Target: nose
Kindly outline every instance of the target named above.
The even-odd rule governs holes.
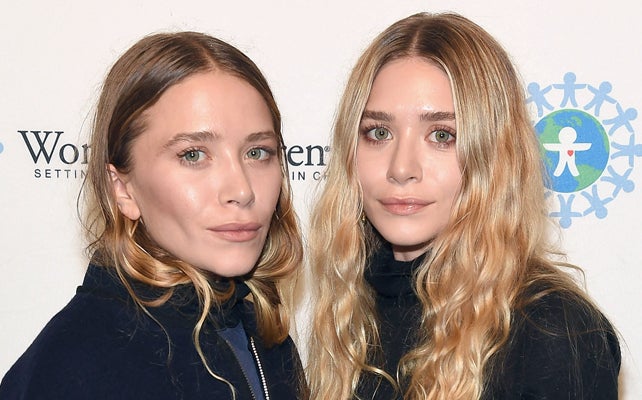
[[[214,177],[222,182],[219,187],[219,200],[222,205],[234,205],[240,207],[246,207],[254,203],[255,199],[255,195],[248,174],[241,161],[230,161],[228,167],[221,170],[221,176]]]
[[[387,176],[388,180],[397,184],[405,184],[409,182],[423,180],[420,152],[420,145],[412,141],[412,132],[408,132],[398,137],[394,144],[394,148],[392,152],[388,167]]]

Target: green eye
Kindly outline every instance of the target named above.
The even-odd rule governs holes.
[[[442,130],[440,130],[435,132],[435,138],[437,142],[444,143],[448,142],[450,139],[451,134],[447,132]]]
[[[447,146],[455,143],[455,135],[447,130],[443,129],[438,129],[431,132],[428,138],[428,140],[437,144],[441,146]]]
[[[372,138],[373,140],[380,141],[390,139],[391,135],[391,133],[385,128],[381,127],[377,127],[377,128],[372,129],[368,132],[368,136]]]
[[[203,152],[199,150],[187,150],[182,156],[183,159],[188,162],[193,163],[197,162],[202,158],[203,154]]]
[[[249,150],[247,154],[248,158],[256,160],[261,160],[266,158],[269,154],[265,149],[259,148],[254,148]]]

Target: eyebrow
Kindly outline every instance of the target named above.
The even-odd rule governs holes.
[[[364,110],[363,114],[362,115],[362,119],[371,119],[390,123],[394,121],[394,116],[391,114],[382,111]]]
[[[267,131],[262,131],[254,133],[251,134],[246,137],[245,142],[249,143],[254,142],[265,140],[269,140],[272,139],[277,141],[278,143],[278,139],[277,136],[275,132],[271,130]]]
[[[211,142],[216,140],[220,135],[210,131],[198,131],[196,132],[192,132],[178,133],[167,142],[163,147],[166,148],[170,148],[179,143],[188,142]],[[278,141],[277,135],[274,131],[270,130],[268,131],[262,131],[249,134],[244,141],[248,143],[258,142],[264,140],[274,140]]]
[[[179,133],[172,137],[163,147],[166,148],[170,148],[181,142],[198,142],[211,141],[215,140],[218,136],[217,134],[209,131],[199,131],[195,132],[191,132]]]
[[[429,111],[421,114],[419,117],[419,121],[426,121],[430,122],[455,120],[455,115],[453,112],[433,111]],[[362,119],[371,119],[379,121],[388,122],[388,123],[393,122],[395,118],[392,114],[382,111],[364,110],[362,117]]]
[[[439,111],[435,112],[430,111],[420,115],[420,121],[430,121],[428,122],[442,121],[455,120],[455,116],[454,112],[443,112]]]

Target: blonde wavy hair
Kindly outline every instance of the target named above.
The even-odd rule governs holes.
[[[525,102],[523,87],[507,53],[485,30],[464,17],[454,14],[432,14],[420,13],[396,22],[377,37],[360,57],[350,76],[338,110],[332,140],[333,156],[328,165],[326,183],[310,219],[310,261],[316,287],[313,325],[307,374],[313,399],[347,399],[353,397],[361,374],[374,373],[391,382],[406,398],[443,400],[480,399],[494,358],[508,341],[512,313],[554,289],[581,300],[587,300],[575,280],[559,267],[569,265],[553,261],[560,255],[549,242],[545,189],[539,146]],[[356,172],[355,158],[360,121],[376,74],[387,62],[406,57],[420,57],[444,70],[451,83],[458,132],[456,146],[462,177],[461,189],[453,205],[449,225],[432,242],[427,256],[415,277],[415,289],[423,308],[418,345],[402,358],[396,378],[370,364],[372,352],[379,340],[373,293],[364,280],[367,259],[378,240],[369,223],[361,223],[362,195]],[[546,289],[526,290],[536,283],[545,283]]]
[[[147,308],[162,305],[170,298],[178,285],[194,284],[201,307],[201,314],[193,332],[193,341],[206,368],[214,376],[200,347],[200,332],[210,310],[218,306],[234,293],[234,281],[224,292],[210,285],[212,274],[198,269],[174,257],[154,242],[145,230],[145,226],[124,216],[117,207],[107,167],[111,163],[121,172],[128,173],[132,165],[131,148],[134,141],[145,129],[144,112],[156,103],[166,90],[194,74],[217,70],[231,74],[251,84],[261,95],[270,111],[274,130],[280,140],[280,160],[283,176],[280,194],[263,251],[252,274],[247,280],[256,312],[259,335],[268,346],[280,343],[287,337],[289,329],[289,305],[285,302],[290,296],[293,278],[302,258],[302,247],[297,219],[292,203],[281,131],[281,117],[268,83],[256,65],[238,49],[218,39],[196,32],[158,33],[141,39],[122,55],[113,66],[105,79],[95,113],[90,143],[92,152],[83,189],[85,200],[85,227],[91,242],[87,249],[101,265],[114,268],[136,303],[147,313]],[[130,285],[131,279],[165,290],[159,298],[150,301],[139,298]]]

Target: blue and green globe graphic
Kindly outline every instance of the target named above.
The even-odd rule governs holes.
[[[551,189],[559,193],[569,193],[581,191],[589,186],[599,179],[608,163],[610,147],[609,139],[602,124],[591,115],[580,110],[574,109],[561,109],[544,116],[535,126],[549,178],[549,185]],[[567,133],[574,130],[575,136],[569,143]]]

